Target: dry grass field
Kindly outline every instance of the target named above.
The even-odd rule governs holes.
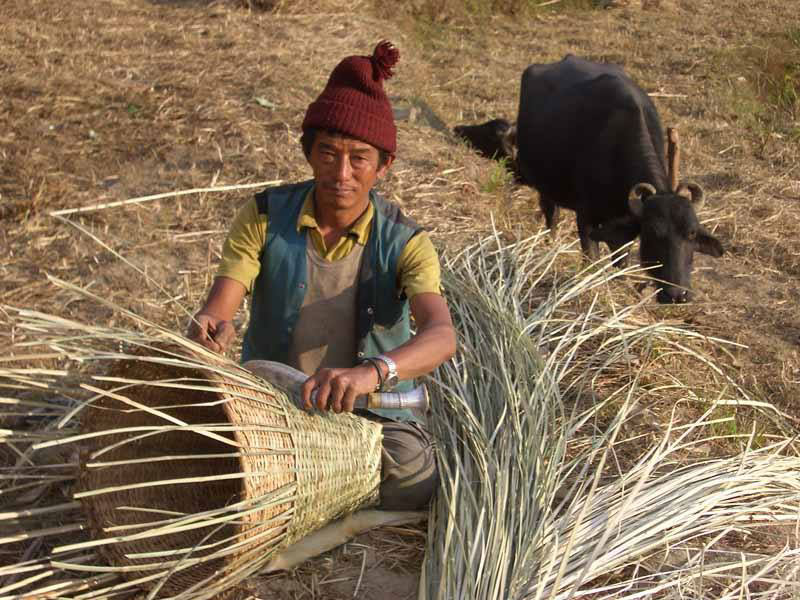
[[[390,39],[402,54],[388,92],[405,116],[399,123],[398,158],[381,190],[431,231],[438,247],[451,253],[497,228],[505,239],[522,238],[544,227],[533,190],[513,185],[501,167],[476,155],[448,132],[454,125],[515,116],[520,72],[530,63],[558,60],[567,53],[620,64],[653,96],[665,126],[676,126],[681,134],[682,174],[703,184],[708,199],[699,217],[726,246],[723,258],[696,257],[696,302],[679,306],[646,305],[645,319],[673,322],[734,344],[704,347],[753,401],[769,403],[785,416],[778,424],[756,421],[762,433],[779,426],[789,436],[800,430],[800,119],[800,2],[776,0],[622,0],[600,3],[565,2],[523,11],[523,2],[494,2],[495,10],[481,9],[482,3],[423,0],[393,6],[356,0],[347,7],[325,0],[259,3],[194,0],[4,0],[0,25],[0,323],[4,305],[31,308],[107,327],[116,324],[117,314],[47,280],[48,275],[73,283],[162,325],[182,332],[211,284],[228,223],[253,189],[205,191],[176,195],[171,192],[295,180],[311,176],[298,143],[304,110],[321,90],[332,67],[346,54],[368,54],[379,39]],[[258,580],[252,592],[262,598],[414,598],[424,544],[424,527],[375,531],[292,572]],[[23,334],[10,326],[0,329],[0,366],[12,364]],[[611,297],[621,306],[642,300],[635,282],[619,281]],[[566,243],[576,238],[573,218],[564,216],[556,240]],[[703,387],[705,375],[676,362],[684,380]],[[731,410],[734,426],[751,427],[752,412]],[[574,272],[581,260],[573,253],[558,268]],[[667,400],[652,407],[655,418],[670,411]],[[429,107],[446,127],[426,117]]]

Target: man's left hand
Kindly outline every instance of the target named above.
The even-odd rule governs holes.
[[[321,411],[332,410],[337,413],[353,411],[355,400],[357,396],[373,392],[378,384],[378,375],[374,367],[370,364],[365,364],[350,368],[323,368],[319,370],[305,381],[301,388],[302,399],[305,410],[311,410],[314,406]],[[316,398],[312,406],[311,393],[316,389]]]

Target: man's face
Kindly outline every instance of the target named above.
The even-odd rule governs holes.
[[[374,146],[352,138],[334,135],[324,131],[317,131],[308,160],[313,172],[316,186],[315,197],[318,209],[323,208],[342,210],[365,208],[368,201],[368,193],[375,183],[386,174],[392,161],[392,157],[385,163],[379,167],[379,152]]]

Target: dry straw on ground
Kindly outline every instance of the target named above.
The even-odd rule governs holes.
[[[630,278],[619,278],[601,300],[611,312],[645,301],[633,317],[636,326],[690,327],[701,335],[684,341],[691,354],[668,350],[659,355],[658,371],[642,371],[641,379],[668,377],[639,403],[623,426],[628,454],[660,440],[673,416],[688,424],[704,414],[688,401],[715,398],[719,383],[732,380],[728,396],[715,404],[708,426],[715,435],[729,436],[682,449],[672,460],[681,463],[738,452],[746,444],[738,435],[751,432],[753,409],[728,404],[734,397],[776,408],[757,420],[754,441],[766,443],[783,428],[797,427],[796,397],[800,389],[800,322],[796,311],[800,182],[798,174],[797,114],[772,112],[773,81],[793,82],[784,66],[797,60],[796,17],[776,0],[744,3],[663,1],[656,10],[642,10],[639,2],[614,2],[606,10],[565,12],[556,5],[531,16],[448,14],[444,20],[420,21],[399,8],[359,3],[356,12],[331,3],[285,3],[274,12],[248,11],[234,2],[118,0],[89,6],[82,0],[57,3],[8,0],[0,30],[0,303],[35,309],[103,327],[119,326],[119,315],[66,288],[54,290],[44,277],[47,272],[75,283],[178,333],[210,285],[228,223],[250,191],[200,193],[64,216],[72,223],[51,219],[49,212],[183,190],[308,177],[297,141],[303,111],[322,86],[331,67],[347,53],[367,53],[378,39],[389,38],[401,48],[402,59],[388,88],[400,108],[423,100],[448,126],[515,114],[520,71],[530,62],[560,59],[567,52],[622,64],[654,96],[665,124],[678,126],[682,142],[682,172],[704,184],[710,198],[700,217],[726,244],[726,256],[716,262],[702,258],[695,267],[699,299],[690,306],[662,307],[646,302]],[[400,121],[400,156],[382,191],[430,229],[437,245],[454,251],[489,232],[492,215],[505,240],[521,239],[541,227],[532,191],[509,184],[491,163],[425,122]],[[420,535],[395,533],[362,538],[291,573],[259,582],[271,597],[338,598],[373,595],[395,582],[398,597],[408,596],[422,558]],[[636,356],[609,365],[587,394],[563,379],[565,401],[587,411],[594,398],[605,398],[642,363]],[[18,361],[11,344],[29,339],[29,334],[9,326],[0,332],[4,366],[54,368],[49,350],[35,361]],[[756,541],[732,532],[722,538],[732,549],[779,548],[784,530],[765,527]],[[548,272],[548,281],[564,281],[582,269],[576,253],[560,254]],[[595,339],[572,359],[576,373],[590,365],[601,340]],[[3,562],[33,556],[42,549],[34,543],[6,552]],[[15,410],[31,426],[48,411],[34,404]],[[565,325],[587,310],[578,300],[556,315]],[[565,219],[556,237],[560,244],[574,241],[574,226]],[[601,430],[609,425],[617,410],[609,405],[593,422]],[[719,370],[697,369],[696,354],[711,356]],[[56,471],[49,483],[61,487],[65,476]],[[702,336],[732,340],[737,345],[712,343]],[[54,462],[68,464],[72,457],[53,455]]]
[[[720,433],[713,428],[734,419],[713,417],[719,405],[751,406],[760,413],[771,407],[755,405],[692,342],[698,335],[688,329],[639,321],[642,304],[610,310],[607,295],[617,279],[635,274],[635,267],[620,272],[607,264],[592,265],[568,278],[553,278],[554,267],[570,248],[545,244],[546,235],[508,244],[495,235],[445,261],[444,284],[461,337],[459,355],[430,379],[434,411],[431,419],[442,482],[429,522],[421,598],[566,598],[579,593],[629,599],[662,591],[691,590],[693,598],[717,598],[749,593],[751,597],[788,598],[797,592],[796,524],[800,518],[800,486],[794,474],[800,465],[789,437]],[[12,392],[3,449],[18,455],[3,492],[11,510],[1,516],[13,532],[4,540],[19,557],[0,571],[6,577],[0,596],[13,592],[39,597],[104,600],[143,585],[151,596],[190,600],[215,597],[238,583],[257,591],[259,580],[242,581],[271,559],[270,551],[285,539],[306,534],[292,527],[306,515],[315,523],[327,501],[335,501],[338,512],[347,494],[325,487],[326,499],[314,499],[321,471],[338,453],[314,451],[301,422],[315,419],[280,406],[274,391],[260,412],[278,410],[286,424],[276,426],[239,409],[264,395],[248,373],[203,351],[193,359],[159,349],[168,340],[177,351],[195,347],[174,334],[112,305],[108,307],[144,331],[95,327],[33,311],[6,308],[10,326],[30,335],[15,358],[26,363],[49,354],[61,367],[0,369],[0,385]],[[256,486],[283,474],[280,468],[258,473],[259,454],[285,447],[277,459],[291,458],[298,485]],[[677,355],[707,377],[706,397],[667,373],[663,366]],[[637,434],[653,397],[675,401],[671,416],[654,435]],[[222,497],[211,488],[246,473],[249,493]],[[745,443],[741,453],[709,452],[708,446],[730,437]],[[210,476],[207,469],[238,454],[244,470],[228,466]],[[193,503],[171,493],[177,483],[192,484]],[[110,373],[92,375],[91,363],[121,361]],[[755,541],[760,547],[737,548],[733,534]],[[767,525],[785,540],[780,545],[759,531]],[[292,430],[293,447],[269,438]],[[87,542],[68,539],[81,530],[92,534]],[[156,433],[164,438],[156,445],[141,443]],[[190,470],[169,478],[172,465]],[[315,474],[301,487],[302,473]],[[95,302],[108,303],[72,287]],[[190,441],[199,435],[213,444]],[[153,461],[167,461],[153,471]]]

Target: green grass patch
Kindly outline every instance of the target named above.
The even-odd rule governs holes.
[[[505,158],[494,162],[489,170],[487,175],[481,186],[481,191],[488,193],[494,193],[505,189],[509,185],[513,183],[513,174],[508,167],[508,160]]]
[[[739,424],[737,423],[736,407],[722,405],[715,408],[709,418],[712,423],[710,426],[710,431],[713,436],[735,436],[741,433]]]
[[[745,126],[765,135],[773,133],[795,136],[800,135],[800,128],[797,123],[800,118],[800,28],[796,27],[763,40],[765,45],[745,47],[730,51],[719,51],[715,61],[718,66],[737,76],[731,77],[728,103],[733,113]]]
[[[765,51],[763,57],[757,56],[763,66],[763,70],[757,80],[759,94],[775,110],[784,114],[792,120],[796,119],[800,113],[800,28],[795,28],[778,37],[774,46]]]
[[[709,417],[710,422],[709,431],[711,435],[730,438],[724,445],[732,450],[737,449],[742,450],[748,445],[753,449],[758,449],[767,446],[771,440],[770,436],[766,435],[768,426],[764,421],[764,415],[760,415],[748,407],[740,407],[729,405],[719,405],[714,409]]]

